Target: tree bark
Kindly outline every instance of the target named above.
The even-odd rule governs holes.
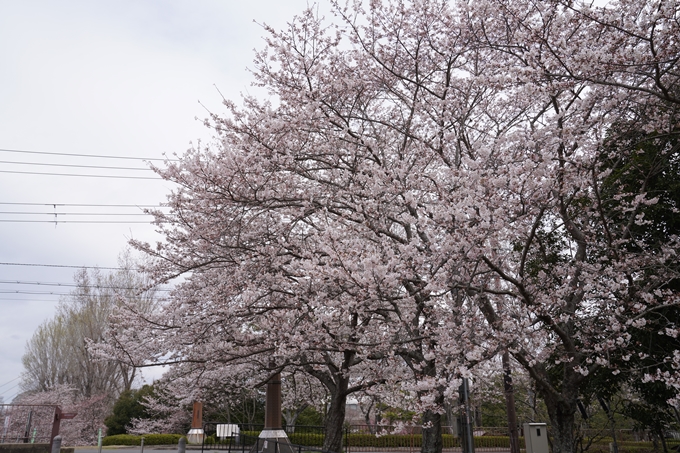
[[[286,432],[289,434],[294,433],[297,420],[299,416],[309,405],[305,404],[304,405],[291,409],[286,409],[282,410],[282,415],[286,423]]]
[[[421,453],[441,453],[443,446],[442,439],[441,414],[434,412],[430,410],[426,410],[423,415],[423,423],[422,436]]]
[[[421,453],[441,453],[443,446],[441,421],[442,417],[440,413],[430,410],[426,410],[423,415],[422,422],[423,423],[422,434]],[[443,389],[436,387],[436,398],[434,402],[437,407],[444,407],[444,400]],[[429,376],[436,376],[436,366],[434,361],[426,361],[427,366],[424,369],[424,373]]]
[[[345,418],[346,402],[347,397],[346,392],[348,385],[348,379],[340,377],[337,381],[340,381],[336,392],[331,395],[331,400],[324,424],[325,436],[323,446],[323,450],[340,453],[342,451],[343,443],[343,427]]]
[[[576,398],[577,394],[573,394],[573,398],[569,397],[558,398],[549,396],[543,396],[545,401],[551,424],[553,441],[552,449],[552,453],[573,453],[575,448],[574,435],[574,429],[575,415],[577,408]]]

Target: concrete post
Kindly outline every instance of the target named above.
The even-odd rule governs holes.
[[[203,429],[202,414],[202,402],[194,402],[193,405],[192,421],[191,428],[194,429]]]
[[[58,435],[53,438],[51,453],[60,453],[61,448],[62,438],[60,435]]]
[[[189,443],[198,444],[202,444],[204,439],[204,434],[202,416],[202,402],[194,402],[193,407],[193,412],[191,429],[187,435],[187,439]]]
[[[266,389],[265,421],[264,429],[278,430],[282,430],[281,419],[282,414],[281,409],[282,404],[281,385],[281,377],[280,373],[277,373],[268,381]]]
[[[182,437],[179,439],[178,446],[178,453],[185,453],[186,451],[186,445],[187,441],[186,437]]]
[[[282,400],[281,391],[281,375],[278,373],[271,377],[267,384],[266,391],[265,422],[264,428],[261,432],[259,438],[262,439],[262,449],[258,450],[252,450],[251,453],[290,453],[294,453],[286,432],[282,429],[281,418],[281,404]],[[255,447],[253,448],[259,448],[259,440]]]
[[[54,445],[54,440],[59,434],[60,428],[60,424],[62,412],[60,406],[55,406],[55,409],[52,429],[50,438],[51,440],[51,449]],[[56,450],[59,452],[59,449]]]

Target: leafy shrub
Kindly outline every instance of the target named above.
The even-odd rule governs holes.
[[[185,436],[177,434],[147,434],[142,436],[126,434],[116,434],[118,435],[107,436],[102,439],[102,445],[105,446],[117,445],[136,446],[141,446],[141,439],[143,436],[145,445],[176,445],[179,441],[180,438]]]
[[[141,437],[139,436],[127,434],[115,434],[117,435],[105,436],[102,440],[102,446],[119,445],[129,445],[133,446],[137,445],[141,445]]]
[[[317,433],[292,433],[287,435],[291,443],[296,445],[309,446],[320,447],[323,445],[324,435]]]
[[[145,445],[174,445],[178,444],[180,438],[185,436],[177,434],[147,434],[143,436]]]
[[[145,397],[152,396],[154,391],[153,386],[145,385],[137,390],[127,390],[121,393],[118,399],[114,404],[112,414],[105,419],[105,424],[109,435],[127,434],[127,428],[130,424],[133,418],[147,418],[146,408],[141,404]]]

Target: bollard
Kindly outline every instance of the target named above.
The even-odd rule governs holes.
[[[60,435],[57,435],[53,440],[51,453],[60,453],[61,448],[62,438]]]
[[[98,435],[98,453],[101,453],[102,451],[103,442],[102,441],[102,428],[99,428]]]
[[[186,437],[182,437],[179,439],[178,446],[178,453],[185,453],[186,449],[186,445],[187,441]]]
[[[141,437],[141,452],[139,453],[143,453],[144,451],[144,437]]]

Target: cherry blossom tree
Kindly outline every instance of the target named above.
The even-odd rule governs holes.
[[[329,392],[329,409],[326,417],[327,431],[326,441],[340,449],[346,397],[353,392],[380,383],[384,368],[372,365],[357,353],[355,342],[359,341],[359,314],[340,310],[328,304],[318,307],[313,288],[305,288],[300,299],[292,298],[289,294],[277,295],[283,288],[273,286],[275,279],[267,275],[265,283],[258,281],[256,273],[249,278],[232,280],[232,274],[205,269],[200,273],[194,272],[191,279],[181,286],[162,312],[143,315],[130,305],[121,310],[115,318],[115,328],[110,331],[112,345],[128,345],[113,352],[115,358],[137,365],[160,362],[175,365],[167,390],[178,398],[179,405],[205,398],[226,386],[237,389],[262,385],[274,374],[283,370],[303,372],[319,381]],[[369,339],[381,331],[367,330],[360,335]],[[286,292],[299,291],[297,285],[288,284]],[[235,293],[226,287],[233,284],[243,287]],[[352,375],[358,366],[363,371],[356,376]],[[308,331],[313,325],[319,332]]]
[[[671,2],[619,2],[599,8],[573,2],[477,2],[466,11],[477,40],[500,67],[514,68],[507,92],[518,114],[510,130],[492,144],[486,164],[494,175],[478,187],[487,191],[486,202],[474,220],[482,225],[477,231],[475,258],[480,265],[461,286],[473,288],[490,325],[511,344],[510,351],[534,379],[550,413],[555,451],[573,451],[573,420],[580,388],[599,372],[618,374],[627,361],[644,358],[646,352],[633,346],[630,330],[643,327],[647,316],[677,302],[677,294],[670,284],[678,278],[677,232],[669,232],[663,243],[644,244],[647,207],[663,202],[669,210],[677,209],[649,191],[652,172],[629,179],[625,185],[616,180],[617,167],[630,156],[641,153],[642,142],[619,141],[629,125],[665,136],[677,136],[678,48],[678,6]],[[602,164],[607,158],[616,162],[613,166]],[[657,373],[653,368],[646,370],[649,377]]]
[[[467,376],[475,365],[507,350],[532,378],[549,411],[556,453],[574,451],[574,416],[580,388],[598,373],[617,373],[643,351],[636,351],[629,330],[643,328],[648,315],[678,302],[670,283],[678,279],[678,236],[672,232],[656,245],[642,242],[645,208],[661,203],[674,212],[669,200],[652,195],[646,177],[618,184],[616,161],[640,152],[638,143],[620,141],[627,124],[659,137],[678,135],[678,5],[671,1],[619,1],[600,7],[573,1],[488,0],[451,2],[394,0],[335,5],[336,23],[328,23],[308,9],[282,32],[270,29],[266,49],[256,55],[254,77],[270,94],[268,101],[246,96],[241,107],[225,99],[226,113],[207,120],[218,135],[218,145],[194,149],[157,172],[181,187],[168,197],[169,213],[154,212],[163,243],[135,245],[157,259],[152,269],[158,281],[186,277],[158,316],[131,316],[134,307],[119,315],[114,342],[123,348],[107,352],[137,363],[177,363],[203,379],[224,379],[225,373],[262,375],[292,368],[319,379],[331,396],[325,448],[338,451],[346,395],[352,392],[397,382],[424,417],[424,453],[441,451],[440,417],[445,400],[456,394],[456,378]],[[678,384],[677,367],[660,371],[650,368],[647,377]],[[678,365],[677,350],[663,359]]]
[[[45,391],[21,394],[14,400],[12,404],[39,405],[55,405],[60,407],[63,412],[77,413],[74,419],[64,420],[60,423],[60,434],[63,439],[63,444],[71,446],[90,445],[96,443],[100,429],[106,430],[103,421],[111,407],[110,396],[104,393],[90,396],[83,395],[77,388],[68,385],[58,384]],[[52,410],[46,426],[51,429],[51,418]]]

